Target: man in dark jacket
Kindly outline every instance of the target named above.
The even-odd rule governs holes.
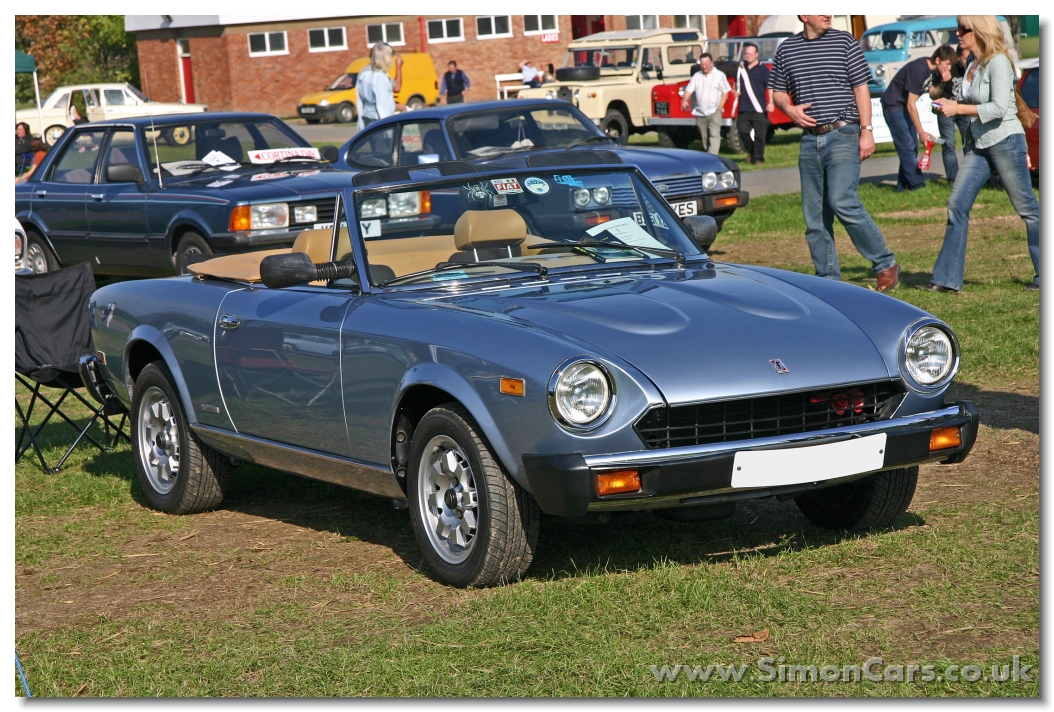
[[[469,78],[465,73],[457,68],[456,61],[451,60],[448,64],[448,72],[444,74],[442,80],[439,92],[441,96],[445,96],[447,104],[464,103],[464,95],[471,85]]]
[[[925,187],[925,180],[917,164],[918,141],[932,141],[936,138],[923,129],[916,103],[920,96],[927,95],[935,71],[950,76],[950,66],[956,60],[955,51],[950,45],[943,45],[936,50],[931,57],[921,57],[906,64],[896,74],[883,94],[881,101],[884,115],[900,160],[898,172],[897,191],[915,190]]]
[[[768,113],[773,111],[772,90],[767,87],[770,72],[768,68],[760,62],[758,48],[754,43],[746,43],[743,48],[743,64],[738,68],[735,95],[738,101],[737,130],[749,163],[760,164],[764,163],[764,152],[769,124]]]

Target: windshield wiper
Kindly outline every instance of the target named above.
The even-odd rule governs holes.
[[[569,150],[579,145],[593,141],[602,139],[610,142],[614,141],[609,136],[603,135],[593,135],[585,138],[576,140],[566,146],[564,150]]]
[[[288,156],[276,160],[266,165],[266,169],[282,163],[297,161],[318,162],[321,159],[316,159],[306,156]]]
[[[378,286],[388,286],[401,281],[429,274],[436,273],[458,268],[488,266],[497,266],[525,272],[537,272],[542,278],[547,275],[548,269],[540,264],[528,262],[516,263],[510,263],[495,261],[482,261],[478,262],[440,262],[434,268],[409,274],[379,283]]]
[[[539,243],[528,245],[532,249],[542,248],[550,249],[602,248],[609,249],[618,249],[628,251],[647,252],[674,259],[679,266],[684,266],[686,257],[681,253],[675,250],[645,246],[628,245],[624,243],[615,243],[596,240],[581,240],[573,243],[557,242]]]

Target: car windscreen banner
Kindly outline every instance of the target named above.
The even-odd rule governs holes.
[[[253,150],[248,151],[248,155],[252,164],[270,164],[288,158],[305,158],[315,160],[321,160],[321,156],[318,149],[311,147],[296,147],[292,148]]]

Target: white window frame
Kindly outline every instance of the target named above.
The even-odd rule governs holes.
[[[452,18],[430,18],[426,19],[426,32],[428,44],[436,44],[458,42],[465,42],[464,22],[462,17]],[[444,38],[431,38],[428,26],[429,22],[442,22],[444,30]],[[460,36],[456,37],[446,37],[446,23],[455,19],[459,23],[460,31]]]
[[[543,29],[543,24],[542,19],[543,15],[532,15],[532,17],[536,17],[538,21],[538,25],[539,29],[530,31],[526,29],[526,24],[525,22],[524,36],[533,36],[552,33],[559,34],[559,15],[551,15],[548,17],[553,17],[554,23],[554,29]]]
[[[366,25],[367,48],[372,48],[377,42],[369,42],[369,28],[377,26],[381,27],[382,41],[387,44],[394,47],[406,45],[405,38],[405,30],[403,22],[383,22],[379,23],[373,23]],[[396,24],[400,26],[400,36],[403,38],[399,41],[392,41],[388,38],[386,26]]]
[[[628,18],[633,17],[638,17],[639,30],[644,30],[650,28],[645,28],[644,17],[655,17],[655,29],[660,29],[660,24],[659,15],[628,15],[624,16],[627,20],[627,30],[628,28]]]
[[[512,15],[491,15],[489,16],[476,16],[476,31],[477,39],[486,40],[504,38],[509,38],[513,37],[512,22]],[[495,26],[495,18],[502,17],[507,18],[508,31],[504,33],[498,33],[495,31],[490,34],[483,35],[479,33],[478,20],[485,18],[489,18],[491,22],[492,30]]]
[[[706,20],[706,16],[704,15],[693,16],[689,15],[674,15],[674,29],[679,30],[694,30],[702,32],[705,32]],[[692,27],[690,17],[698,17],[700,21],[701,27]],[[677,18],[683,18],[685,24],[682,28],[677,25]]]
[[[284,30],[279,31],[270,31],[247,33],[247,45],[250,57],[280,56],[289,54],[288,32]],[[254,52],[251,47],[251,37],[255,35],[261,35],[265,35],[268,50],[263,52]],[[283,34],[285,49],[278,51],[274,51],[270,49],[270,42],[269,35],[279,33]]]
[[[309,53],[314,53],[338,51],[343,51],[348,49],[347,38],[347,32],[345,26],[329,26],[325,27],[308,28],[307,32]],[[318,48],[311,47],[310,33],[313,31],[323,31],[328,45]],[[329,45],[329,34],[331,30],[337,30],[341,30],[342,40],[342,45]]]

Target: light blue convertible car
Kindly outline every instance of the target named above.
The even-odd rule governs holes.
[[[865,529],[888,526],[909,507],[921,462],[961,462],[974,444],[978,420],[972,403],[944,401],[959,361],[957,339],[946,324],[907,303],[851,285],[773,269],[716,263],[706,254],[717,228],[708,215],[680,220],[641,173],[606,151],[532,156],[523,169],[484,173],[463,162],[362,172],[338,199],[334,229],[304,231],[291,249],[223,256],[191,265],[191,276],[111,284],[94,293],[91,310],[97,360],[91,364],[101,396],[115,397],[132,412],[134,467],[150,505],[167,512],[192,513],[221,505],[232,457],[408,502],[416,538],[437,579],[455,586],[485,586],[518,579],[532,563],[543,513],[566,518],[640,509],[683,522],[729,516],[739,500],[767,497],[794,498],[806,518],[823,528]]]

